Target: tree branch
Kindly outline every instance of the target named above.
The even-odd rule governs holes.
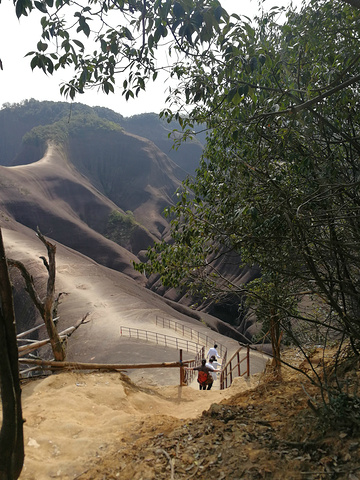
[[[33,277],[30,274],[23,263],[17,260],[12,259],[8,257],[7,262],[10,267],[14,267],[18,269],[22,276],[25,281],[26,286],[26,290],[29,294],[32,300],[42,317],[44,317],[44,305],[42,301],[36,291],[34,285]]]

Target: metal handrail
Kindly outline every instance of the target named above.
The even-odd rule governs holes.
[[[226,354],[227,348],[212,338],[205,334],[185,325],[175,321],[176,320],[167,319],[163,317],[156,315],[156,325],[161,324],[164,328],[167,327],[179,332],[184,336],[186,335],[190,337],[190,340],[197,339],[197,343],[201,343],[205,344],[205,347],[212,346],[215,344],[219,345],[217,349],[221,358],[223,358]]]
[[[122,326],[120,326],[120,336],[127,336],[130,338],[135,338],[139,340],[143,340],[158,344],[167,346],[171,348],[181,349],[188,352],[197,353],[204,347],[197,343],[188,340],[166,335],[159,333],[145,330]]]
[[[146,330],[129,327],[120,326],[120,336],[126,335],[130,338],[135,338],[139,340],[143,340],[190,352],[197,354],[194,360],[183,362],[189,367],[194,367],[201,364],[201,360],[205,357],[205,347],[197,343],[184,339]],[[237,369],[237,376],[250,375],[250,349],[247,345],[247,352],[244,358],[240,359],[240,354],[241,348],[234,354],[228,362],[226,362],[227,354],[227,349],[224,350],[224,354],[222,358],[222,366],[220,376],[220,389],[228,388],[231,384],[233,379],[233,372]],[[196,373],[192,370],[183,370],[182,374],[183,376],[181,382],[188,385],[193,379]],[[247,367],[245,372],[241,373],[240,364],[247,360]],[[236,360],[235,366],[232,364],[235,358]]]
[[[234,375],[239,377],[245,375],[250,376],[250,347],[246,345],[246,355],[240,360],[240,352],[244,347],[240,347],[238,350],[225,365],[222,369],[220,376],[220,390],[227,388],[231,386],[233,379],[233,372],[237,370],[237,375]],[[241,374],[241,365],[246,359],[246,370]],[[233,366],[232,364],[235,359],[235,363]]]

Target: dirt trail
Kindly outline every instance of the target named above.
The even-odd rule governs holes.
[[[231,388],[224,391],[199,391],[192,387],[165,386],[157,387],[146,385],[139,387],[120,373],[63,373],[40,380],[32,381],[23,386],[23,414],[26,421],[24,428],[25,438],[25,465],[20,480],[47,480],[51,478],[74,479],[87,469],[116,444],[125,439],[127,434],[140,432],[142,423],[147,422],[147,428],[153,424],[153,431],[161,431],[165,426],[173,428],[180,423],[193,419],[198,416],[211,405],[253,386],[256,380],[238,379]]]

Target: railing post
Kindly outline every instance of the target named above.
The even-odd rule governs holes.
[[[182,353],[182,349],[180,349],[180,365],[181,363],[180,370],[180,386],[183,387],[181,386],[185,385],[185,373],[184,369],[182,365],[183,356]]]
[[[250,348],[248,344],[247,346],[247,375],[249,378],[250,374]]]
[[[238,374],[239,378],[241,376],[240,365],[240,356],[238,351],[237,354],[237,362],[238,370]]]

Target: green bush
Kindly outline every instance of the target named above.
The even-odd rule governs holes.
[[[106,238],[107,238],[122,246],[126,247],[130,239],[132,233],[137,226],[138,225],[134,218],[132,211],[127,211],[126,214],[114,210],[109,216],[105,234]]]

